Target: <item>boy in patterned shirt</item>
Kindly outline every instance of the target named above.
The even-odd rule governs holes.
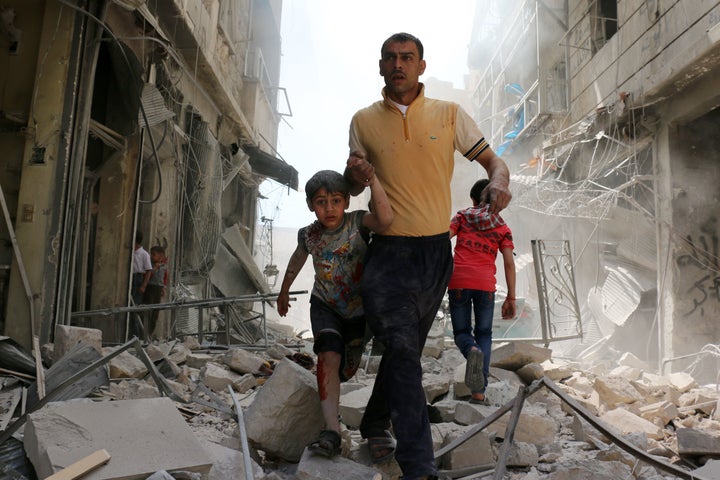
[[[305,185],[306,199],[309,209],[315,213],[317,221],[298,231],[298,246],[290,258],[277,301],[278,312],[282,317],[288,313],[290,287],[308,258],[312,255],[315,277],[310,302],[311,325],[314,337],[314,351],[317,355],[317,380],[321,407],[326,427],[309,447],[312,452],[328,457],[339,454],[341,444],[339,414],[340,382],[350,379],[357,370],[362,352],[366,327],[359,288],[369,231],[381,232],[392,223],[393,214],[385,192],[377,177],[369,178],[371,191],[370,211],[360,210],[349,212],[350,187],[343,175],[332,170],[324,170],[316,173]]]

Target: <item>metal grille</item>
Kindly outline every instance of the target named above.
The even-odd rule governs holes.
[[[542,331],[542,338],[547,348],[549,342],[583,337],[580,309],[577,296],[573,265],[568,240],[555,241],[549,240],[531,240],[537,285]]]

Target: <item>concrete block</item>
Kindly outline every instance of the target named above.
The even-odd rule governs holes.
[[[684,393],[698,386],[698,385],[694,378],[690,375],[684,372],[676,372],[668,375],[671,385],[675,387],[679,392]]]
[[[565,362],[550,359],[541,363],[541,367],[542,366],[547,377],[556,382],[566,378],[570,377],[575,370],[570,365]]]
[[[339,413],[343,423],[350,428],[359,428],[360,423],[368,401],[371,395],[373,386],[371,385],[365,387],[348,393],[340,397],[339,408]]]
[[[429,338],[427,339],[422,352],[422,355],[432,357],[436,359],[440,357],[443,352],[445,348],[443,336],[438,338]]]
[[[676,433],[678,448],[678,453],[682,456],[706,456],[716,458],[720,455],[720,436],[707,433],[696,429],[686,428],[679,428]]]
[[[539,462],[538,448],[533,444],[525,442],[513,442],[510,449],[510,453],[507,462],[507,467],[524,468],[537,466]]]
[[[678,416],[679,413],[677,408],[673,403],[666,401],[662,401],[640,407],[639,411],[642,418],[652,422],[657,419],[664,425],[668,424],[673,419]]]
[[[494,463],[494,457],[489,435],[487,431],[481,431],[476,434],[459,446],[447,453],[442,458],[442,462],[443,468],[452,470]],[[450,443],[463,435],[464,431],[457,431],[448,433],[444,440],[443,446]],[[467,427],[466,430],[472,427]]]
[[[185,362],[188,367],[193,368],[200,369],[204,367],[208,362],[212,362],[216,358],[212,355],[203,353],[196,352],[192,352],[186,356]]]
[[[57,361],[74,347],[78,343],[84,343],[91,346],[97,351],[102,354],[102,334],[101,330],[97,329],[78,327],[63,325],[56,325],[55,332],[53,354],[53,362]]]
[[[601,401],[610,407],[613,407],[619,404],[629,404],[643,400],[644,396],[632,385],[630,381],[623,377],[607,376],[603,376],[595,379],[593,386],[598,393]]]
[[[532,363],[541,363],[551,358],[552,350],[534,345],[529,343],[513,342],[506,342],[493,349],[491,357],[491,366],[512,371],[516,371],[525,365]]]
[[[663,433],[662,428],[622,408],[617,408],[604,414],[599,417],[601,421],[609,425],[622,434],[627,434],[635,432],[643,432],[648,438],[659,439],[663,439]]]
[[[555,440],[555,435],[559,430],[559,426],[553,419],[549,417],[546,410],[528,404],[522,411],[515,432],[515,441],[527,442],[537,445],[549,444]],[[478,423],[495,411],[496,407],[458,402],[455,411],[455,422],[462,425],[473,425]],[[495,432],[499,438],[504,438],[505,431],[510,417],[510,411],[487,427],[484,431]]]
[[[422,381],[426,399],[428,403],[432,403],[436,399],[441,396],[446,394],[449,390],[450,386],[450,380],[446,375],[424,374]]]
[[[380,472],[372,468],[352,461],[341,456],[336,456],[329,459],[324,457],[311,454],[306,448],[298,465],[294,478],[297,480],[335,480],[339,479],[348,480],[382,480],[383,476]]]
[[[252,374],[258,374],[262,371],[265,364],[265,360],[258,356],[245,350],[239,348],[235,348],[227,352],[224,356],[223,361],[227,365],[233,370],[241,374],[251,373]]]
[[[254,446],[270,455],[292,462],[299,461],[306,446],[316,439],[324,425],[317,388],[316,376],[293,361],[283,359],[277,365],[274,372],[257,392],[252,403],[245,411],[246,430],[249,442]]]
[[[720,478],[720,460],[715,460],[709,459],[703,467],[693,470],[692,473],[703,476],[705,478]]]
[[[204,384],[212,390],[216,392],[226,392],[228,384],[229,386],[241,381],[242,375],[228,369],[222,365],[213,362],[209,362],[200,370],[200,377]]]
[[[110,361],[108,365],[109,369],[110,378],[140,378],[147,374],[147,369],[142,361],[127,350],[121,353]],[[113,347],[105,347],[103,350],[103,357],[113,352],[117,348]]]
[[[44,478],[64,468],[101,448],[107,450],[111,457],[107,464],[84,476],[82,480],[127,479],[143,479],[160,470],[184,470],[207,475],[212,465],[212,460],[183,419],[172,400],[164,398],[99,402],[87,401],[50,403],[28,416],[24,439],[25,450],[34,467],[39,478]]]
[[[527,385],[531,384],[534,380],[538,380],[544,376],[544,369],[540,364],[536,363],[530,363],[518,369],[516,373]]]
[[[206,480],[246,479],[243,453],[241,451],[223,446],[206,440],[203,445],[213,461],[213,464]],[[263,469],[251,457],[250,462],[252,473],[252,478],[263,478],[264,474]]]
[[[273,343],[275,344],[270,345],[266,351],[267,355],[276,360],[282,359],[288,356],[293,356],[294,351],[284,345],[277,343]]]

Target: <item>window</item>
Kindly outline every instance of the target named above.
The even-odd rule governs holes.
[[[617,8],[617,0],[595,0],[590,9],[591,14],[592,36],[592,51],[596,52],[602,48],[612,36],[614,36],[618,29]]]

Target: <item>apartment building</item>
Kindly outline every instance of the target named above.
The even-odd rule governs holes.
[[[127,333],[127,315],[84,315],[80,313],[129,306],[131,257],[136,230],[143,232],[145,249],[162,244],[168,256],[170,280],[166,302],[268,293],[267,282],[252,258],[259,184],[268,179],[297,190],[298,172],[275,151],[279,121],[290,112],[287,95],[279,84],[281,47],[280,36],[281,0],[4,0],[0,3],[4,44],[0,117],[0,183],[6,214],[0,230],[0,330],[28,348],[36,337],[41,344],[52,340],[56,324],[100,328],[107,343],[123,341]],[[235,308],[237,316],[252,315],[252,303]],[[179,323],[201,312],[180,311]]]
[[[481,1],[470,48],[471,86],[475,115],[484,132],[511,167],[514,199],[506,215],[519,242],[528,243],[537,239],[567,240],[570,247],[582,322],[576,326],[584,337],[584,349],[597,340],[606,347],[632,352],[667,372],[691,367],[702,380],[713,380],[717,372],[717,345],[720,341],[720,282],[720,252],[718,214],[720,144],[717,136],[720,118],[720,1],[566,0]]]

